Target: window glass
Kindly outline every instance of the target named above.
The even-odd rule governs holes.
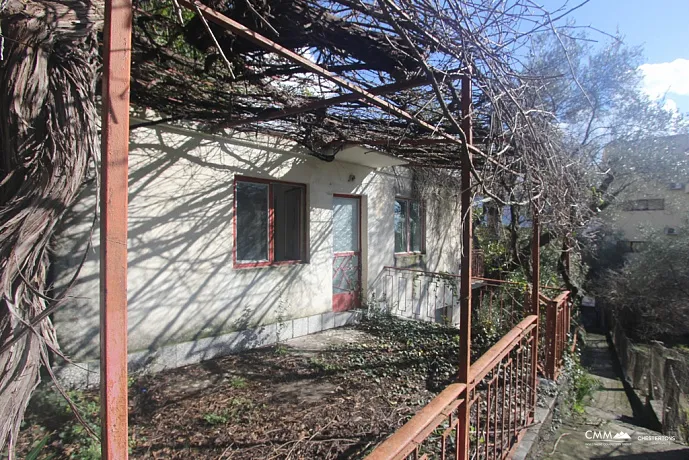
[[[333,294],[339,294],[353,292],[358,292],[360,288],[359,274],[360,276],[359,256],[355,254],[356,255],[337,257],[334,260],[333,285]]]
[[[303,186],[276,183],[272,184],[274,219],[274,261],[301,260],[303,239],[302,236],[302,229],[304,202],[304,190]]]
[[[353,252],[359,250],[359,200],[355,198],[339,197],[333,197],[333,248],[334,252]]]
[[[395,201],[394,214],[395,250],[395,252],[401,253],[404,252],[408,252],[407,243],[407,220],[408,208],[407,210],[408,201],[398,199]]]
[[[659,210],[665,210],[664,199],[641,199],[637,200],[628,201],[623,203],[622,208],[625,211],[636,211]]]
[[[647,242],[643,241],[635,241],[631,242],[631,252],[640,252],[644,251],[647,247]]]
[[[410,202],[410,217],[409,221],[410,229],[409,233],[410,235],[410,252],[421,252],[423,249],[423,215],[420,204],[417,202]]]
[[[268,247],[268,184],[237,181],[236,187],[236,256],[238,261],[265,261],[269,260]]]
[[[649,199],[650,200],[647,200],[648,204],[647,209],[650,210],[664,210],[665,206],[664,205],[664,199]]]

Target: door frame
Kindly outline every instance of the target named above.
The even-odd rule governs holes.
[[[341,198],[356,199],[358,203],[358,251],[335,252],[333,246],[332,257],[333,257],[332,268],[334,270],[337,255],[343,256],[350,255],[358,255],[358,290],[352,294],[346,293],[332,294],[332,311],[337,312],[345,311],[362,306],[361,305],[362,273],[363,269],[363,257],[362,238],[363,222],[362,218],[363,214],[363,202],[362,195],[347,194],[339,193],[333,193],[333,198]],[[334,273],[331,273],[331,279],[334,279]],[[334,212],[334,202],[333,207]]]

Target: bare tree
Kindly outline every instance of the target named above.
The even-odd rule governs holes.
[[[0,446],[8,445],[12,453],[23,413],[33,390],[39,382],[40,363],[48,364],[47,348],[58,348],[53,326],[44,313],[48,302],[46,281],[50,238],[61,216],[74,199],[81,184],[89,158],[94,156],[98,145],[96,128],[95,89],[97,70],[97,47],[95,31],[101,18],[90,3],[77,1],[51,2],[11,1],[2,6],[2,29],[4,40],[3,60],[0,64],[0,80],[3,90],[0,107],[1,158],[0,171],[0,368]]]
[[[689,251],[689,236],[686,229],[682,229],[679,235],[669,238],[662,235],[649,235],[642,251],[628,256],[621,267],[610,269],[595,285],[597,295],[606,302],[606,306],[611,309],[617,320],[633,340],[645,342],[652,340],[683,342],[689,334],[689,259],[685,256]],[[608,240],[607,244],[616,242]]]
[[[445,169],[456,175],[462,157],[472,159],[473,191],[498,203],[534,207],[552,235],[569,235],[585,214],[571,211],[586,198],[583,163],[573,160],[570,138],[560,129],[560,103],[553,104],[548,63],[530,72],[521,60],[533,37],[548,34],[562,45],[568,65],[558,76],[561,86],[578,89],[591,100],[564,37],[572,34],[572,27],[561,20],[577,5],[549,13],[530,0],[360,0],[282,0],[219,2],[204,0],[186,11],[168,0],[143,0],[135,4],[132,80],[132,102],[161,113],[161,122],[193,122],[199,129],[215,132],[234,129],[285,135],[312,151],[318,157],[330,161],[346,143],[359,143],[409,160],[413,166]],[[60,304],[47,297],[48,244],[57,222],[73,200],[82,181],[89,157],[96,153],[95,87],[97,82],[96,31],[100,23],[98,3],[88,1],[5,0],[1,13],[5,59],[1,65],[4,92],[0,116],[2,143],[0,179],[0,252],[2,299],[0,303],[0,390],[0,446],[13,443],[25,406],[38,381],[39,362],[47,363],[47,348],[58,348],[47,313]],[[201,17],[202,9],[212,8],[323,68],[318,75],[276,53],[276,47],[260,47]],[[469,74],[474,88],[472,114],[460,114],[459,77]],[[473,117],[475,145],[467,144],[461,116]]]

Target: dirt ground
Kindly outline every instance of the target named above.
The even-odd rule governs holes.
[[[251,351],[131,380],[129,409],[130,457],[134,459],[337,459],[360,458],[407,420],[455,375],[453,363],[457,356],[458,330],[429,324],[384,318],[365,322],[355,328],[340,329],[299,339],[274,347]],[[20,458],[42,440],[46,443],[40,458],[98,459],[99,445],[76,420],[63,399],[46,386],[32,400],[20,441]],[[69,393],[89,425],[97,431],[98,398],[96,391],[74,392]]]

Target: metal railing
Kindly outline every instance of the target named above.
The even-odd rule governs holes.
[[[416,460],[432,458],[450,459],[458,457],[457,449],[460,433],[459,426],[461,418],[461,410],[466,392],[466,385],[457,383],[450,385],[439,394],[404,425],[366,457],[366,460]]]
[[[457,326],[459,319],[459,275],[431,272],[415,269],[385,267],[373,290],[378,307],[396,316]],[[526,316],[531,314],[530,287],[524,283],[475,277],[474,280],[478,287],[474,290],[472,312],[472,322],[475,330],[479,324],[491,329],[501,335],[510,330]],[[571,300],[569,292],[552,286],[542,286],[542,290],[550,295],[556,295],[554,300],[541,292],[541,322],[545,325],[544,332],[540,334],[538,364],[539,372],[549,379],[557,379],[562,363],[563,354],[569,339],[571,312]]]
[[[540,374],[549,379],[555,380],[559,375],[562,365],[562,361],[570,336],[572,299],[569,292],[552,286],[542,286],[539,294],[541,306],[541,324],[546,325],[539,337],[539,345],[538,368]],[[488,324],[500,331],[504,331],[511,327],[531,312],[530,295],[530,287],[524,284],[506,281],[481,278],[475,278],[484,284],[473,296],[479,299],[474,302],[474,308],[472,314],[472,323]],[[555,297],[548,297],[544,292]]]
[[[473,299],[472,323],[476,321],[484,323],[504,332],[506,332],[512,328],[530,313],[531,307],[529,303],[530,293],[530,287],[525,284],[475,277],[474,281],[480,281],[480,287],[474,290]]]
[[[420,269],[385,266],[372,289],[373,299],[379,308],[397,316],[425,321],[447,324],[457,324],[458,320],[460,275],[456,274],[425,271]],[[479,250],[474,250],[474,271],[478,270],[483,274],[483,253]]]
[[[558,295],[555,299],[546,299],[546,316],[544,337],[545,341],[544,373],[545,377],[554,380],[558,377],[562,366],[563,356],[568,342],[571,325],[571,309],[572,303],[569,291],[564,291]]]
[[[505,459],[518,443],[526,428],[532,422],[536,398],[536,393],[533,368],[538,317],[532,314],[520,322],[471,366],[469,384],[451,384],[403,426],[367,456],[367,460],[475,459]],[[469,445],[467,451],[462,451],[459,439],[469,429]],[[469,405],[468,413],[465,404]]]
[[[537,325],[537,316],[531,315],[520,322],[495,345],[471,366],[471,379],[469,395],[471,420],[470,433],[470,450],[465,458],[478,459],[502,459],[508,457],[513,447],[517,445],[525,430],[533,420],[536,396],[535,374],[533,370]]]
[[[459,309],[459,279],[458,275],[430,272],[421,270],[391,267],[384,267],[380,276],[373,288],[372,296],[379,308],[397,316],[425,321],[448,324],[455,324],[458,319],[456,314]]]
[[[472,249],[472,277],[483,277],[485,273],[485,269],[484,264],[485,258],[484,251],[480,249]]]

